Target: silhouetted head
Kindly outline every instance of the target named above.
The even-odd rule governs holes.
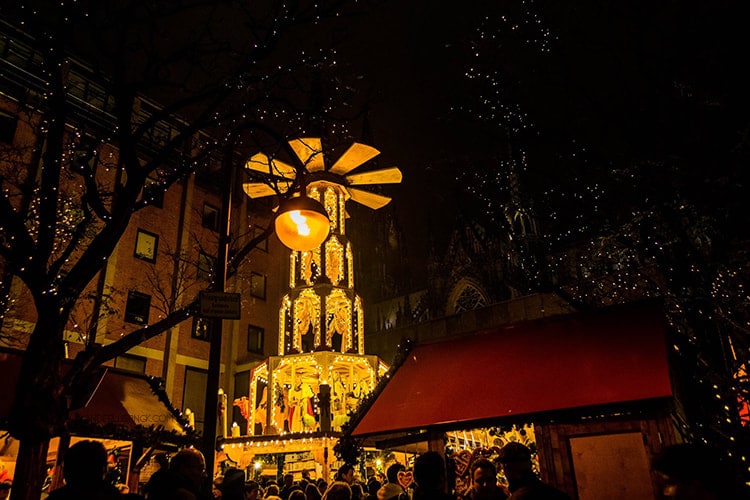
[[[65,454],[64,458],[63,475],[67,484],[74,485],[83,485],[89,483],[102,482],[107,470],[107,453],[102,443],[97,441],[85,440],[76,443],[69,448]]]
[[[232,498],[240,498],[244,492],[245,480],[245,472],[236,468],[228,468],[225,472],[222,482],[219,488],[223,497]]]
[[[350,464],[343,464],[338,470],[336,476],[336,481],[343,481],[351,485],[354,479],[354,467]]]
[[[348,483],[341,481],[336,481],[329,487],[323,496],[323,500],[352,500],[352,492],[351,488]]]
[[[197,491],[201,487],[206,475],[206,468],[204,456],[199,450],[192,448],[185,448],[172,457],[169,468],[172,472],[188,480]]]
[[[445,483],[446,476],[445,463],[443,457],[436,452],[426,452],[415,459],[414,468],[414,480],[420,490],[427,491],[442,491]]]
[[[531,450],[523,444],[515,442],[510,442],[503,447],[500,451],[498,461],[502,464],[505,475],[511,486],[521,481],[525,480],[534,474],[531,458],[532,454]]]
[[[745,496],[737,496],[741,488],[732,466],[725,462],[723,455],[715,449],[697,444],[679,444],[666,447],[652,461],[652,470],[656,472],[663,484],[663,493],[666,498],[748,498]]]
[[[386,474],[388,482],[396,484],[398,483],[398,472],[403,471],[406,469],[404,465],[400,463],[396,462],[388,467]]]

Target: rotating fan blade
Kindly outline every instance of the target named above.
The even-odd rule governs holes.
[[[268,184],[261,182],[251,182],[249,183],[243,183],[242,187],[245,193],[251,198],[257,198],[274,195],[278,194],[276,190]],[[291,182],[278,182],[278,190],[282,193],[286,192],[291,184]]]
[[[267,155],[261,153],[257,153],[248,160],[245,165],[246,169],[271,175],[280,176],[289,179],[294,179],[296,176],[295,168],[279,160],[270,160]]]
[[[334,174],[343,175],[355,169],[359,166],[378,155],[380,152],[376,149],[370,146],[359,143],[353,143],[347,150],[335,163],[329,171]]]
[[[352,200],[375,210],[381,208],[389,203],[392,198],[369,192],[353,188],[348,188]]]
[[[396,167],[377,170],[346,176],[346,179],[350,185],[381,184],[391,184],[400,183],[402,179],[402,172]]]
[[[321,139],[319,138],[299,138],[288,142],[297,156],[305,166],[309,172],[316,172],[325,170]]]

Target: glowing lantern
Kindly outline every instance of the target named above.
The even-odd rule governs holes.
[[[275,231],[280,241],[288,248],[298,251],[306,251],[314,249],[323,243],[329,234],[330,228],[330,222],[323,206],[318,202],[305,196],[299,196],[285,200],[280,206],[275,221]]]

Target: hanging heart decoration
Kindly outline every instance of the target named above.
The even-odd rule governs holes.
[[[397,475],[397,479],[402,488],[407,489],[413,482],[413,475],[412,471],[399,471]]]

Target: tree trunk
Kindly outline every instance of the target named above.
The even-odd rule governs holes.
[[[20,444],[14,476],[12,491],[10,500],[39,500],[41,497],[43,482],[46,475],[46,461],[49,444],[49,440],[38,441],[32,442],[28,440],[22,440]]]
[[[9,420],[9,431],[20,443],[13,483],[11,500],[39,500],[46,472],[46,459],[50,438],[60,433],[67,417],[67,406],[60,367],[64,354],[62,340],[62,327],[65,323],[59,315],[53,312],[58,305],[51,301],[43,308],[38,307],[39,313],[38,319],[24,355]]]

